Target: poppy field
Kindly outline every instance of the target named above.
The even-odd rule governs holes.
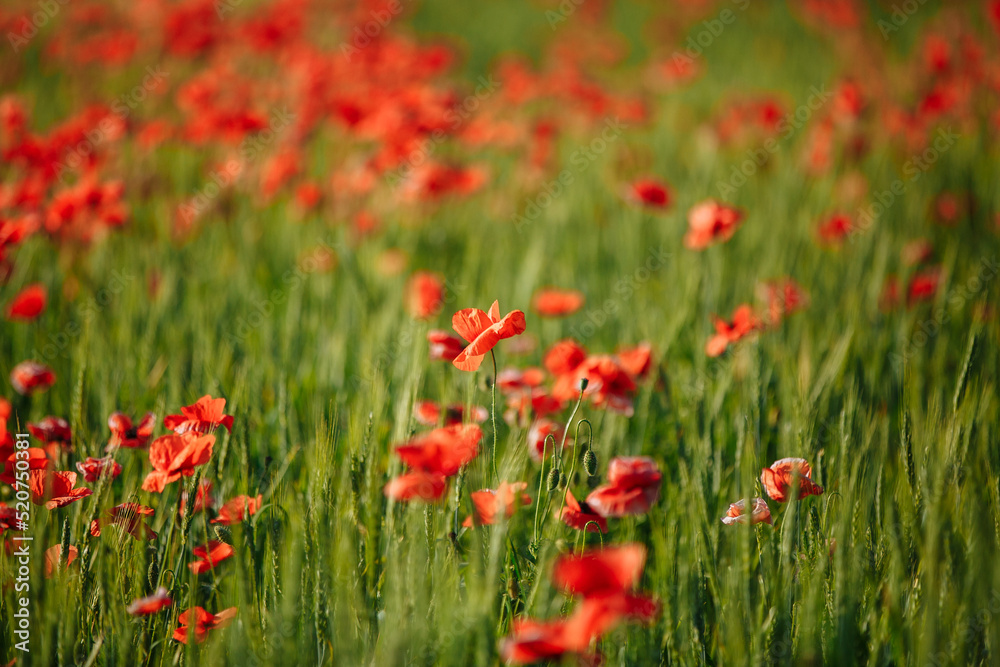
[[[382,0],[12,0],[0,6],[0,631],[0,665],[1000,665],[1000,402],[997,395],[1000,247],[1000,2],[757,0],[510,0],[478,3]]]

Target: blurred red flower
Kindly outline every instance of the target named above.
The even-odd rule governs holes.
[[[706,354],[710,357],[716,357],[722,354],[730,344],[737,342],[762,327],[762,323],[749,305],[743,304],[734,309],[732,322],[727,322],[721,318],[715,317],[715,324],[716,334],[711,337],[706,344]]]
[[[60,560],[62,556],[62,544],[56,544],[49,548],[45,552],[44,575],[47,579],[52,577],[55,573],[63,568],[67,567],[77,558],[79,551],[77,547],[72,545],[68,546],[68,555],[60,566]]]
[[[443,306],[445,295],[444,281],[438,274],[427,271],[417,271],[412,275],[407,283],[405,291],[406,307],[412,317],[424,320],[429,319],[437,315]]]
[[[25,288],[11,300],[6,309],[6,316],[8,320],[31,321],[40,316],[45,310],[47,302],[47,294],[43,285],[35,283]]]
[[[122,466],[114,460],[112,454],[101,458],[87,457],[84,461],[75,463],[78,470],[83,476],[86,482],[97,482],[102,475],[107,475],[112,479],[118,477],[122,471]]]
[[[719,203],[713,200],[709,200],[693,206],[688,215],[689,229],[683,240],[686,247],[696,250],[702,250],[715,243],[729,240],[735,233],[742,223],[744,217],[743,212],[738,209]]]
[[[585,299],[584,295],[577,290],[549,287],[538,290],[534,295],[532,301],[532,309],[539,315],[543,317],[564,317],[576,312],[584,305]]]
[[[142,448],[146,446],[155,428],[156,417],[154,413],[148,411],[138,425],[134,424],[131,418],[120,412],[115,412],[108,417],[108,425],[112,436],[105,451],[111,451],[119,447],[132,448]]]
[[[235,617],[237,613],[237,607],[225,609],[215,614],[209,613],[201,607],[193,607],[181,613],[178,618],[179,626],[172,635],[173,640],[187,644],[189,635],[193,635],[196,642],[201,643],[209,631],[226,627]]]
[[[508,518],[512,517],[517,507],[531,505],[531,497],[521,492],[528,488],[525,482],[511,482],[501,481],[496,490],[490,489],[484,489],[470,493],[476,514],[468,516],[463,523],[466,528],[474,525],[491,525],[495,523],[499,514],[503,513]]]
[[[67,471],[30,470],[29,486],[32,496],[32,502],[37,505],[44,505],[46,509],[50,510],[65,506],[92,494],[93,490],[83,487],[75,488],[78,473]]]
[[[171,606],[173,601],[170,597],[167,588],[160,586],[152,595],[134,600],[126,609],[127,613],[134,616],[144,616],[153,614]]]
[[[431,361],[441,360],[451,362],[461,353],[464,346],[461,339],[444,331],[438,330],[428,331],[427,338],[429,345],[429,357]]]
[[[785,458],[774,462],[770,467],[762,469],[761,481],[769,497],[778,502],[787,502],[793,489],[797,486],[799,500],[811,495],[822,495],[823,489],[811,481],[811,467],[805,459],[797,458]]]
[[[260,494],[255,497],[244,495],[239,495],[234,497],[224,504],[219,510],[217,517],[210,522],[212,523],[221,523],[227,525],[241,523],[244,519],[257,513],[263,505],[263,496]]]
[[[154,509],[135,503],[123,503],[107,510],[103,516],[91,522],[90,529],[91,536],[100,537],[103,526],[116,525],[136,539],[155,539],[158,535],[145,523],[144,518],[154,515]]]
[[[235,553],[232,546],[224,542],[217,540],[210,540],[207,544],[193,548],[192,553],[198,560],[189,563],[188,566],[194,574],[201,574],[215,568],[219,563],[232,557]]]
[[[220,425],[224,426],[228,431],[232,431],[233,416],[224,414],[226,399],[222,398],[213,398],[208,394],[199,399],[195,404],[181,408],[182,415],[169,415],[164,418],[164,426],[179,435],[192,431],[203,434],[211,433]]]
[[[749,522],[752,525],[763,522],[770,524],[772,523],[772,519],[770,511],[766,501],[762,498],[754,498],[752,510],[748,518],[745,508],[745,500],[742,499],[730,505],[725,516],[720,520],[727,525],[732,525],[736,523],[740,523],[745,524]]]
[[[592,510],[586,502],[579,503],[568,488],[565,497],[565,506],[561,508],[560,518],[567,525],[577,530],[584,530],[588,532],[596,532],[607,533],[608,528],[606,519]]]
[[[657,464],[649,457],[638,456],[634,457],[617,457],[611,460],[609,464],[606,484],[597,488],[588,495],[586,502],[597,514],[606,517],[619,517],[646,513],[658,499],[662,476]]]
[[[167,484],[177,481],[182,476],[190,476],[194,474],[194,467],[208,462],[211,457],[215,439],[213,434],[202,435],[194,431],[185,431],[182,435],[172,434],[157,438],[149,448],[149,459],[154,469],[147,476],[142,485],[143,490],[161,493]]]
[[[38,391],[45,391],[55,383],[56,377],[52,370],[40,363],[28,360],[17,364],[11,372],[10,379],[12,386],[19,394],[26,395],[32,394]]]

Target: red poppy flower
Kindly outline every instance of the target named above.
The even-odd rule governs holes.
[[[798,499],[800,500],[810,495],[822,495],[823,489],[811,481],[811,467],[805,459],[797,458],[785,458],[774,462],[770,467],[762,469],[761,480],[769,497],[778,502],[787,502],[791,491],[797,484],[798,490]]]
[[[84,487],[74,488],[77,478],[77,473],[68,471],[30,470],[29,486],[32,494],[32,502],[37,505],[43,505],[49,510],[65,506],[93,494],[92,490]]]
[[[20,395],[31,395],[37,391],[44,391],[51,387],[56,381],[56,376],[47,366],[33,361],[23,361],[14,367],[10,375],[10,380],[13,387]]]
[[[48,415],[37,423],[28,423],[28,430],[33,436],[43,441],[49,454],[56,457],[60,449],[72,450],[72,433],[68,422],[62,418]]]
[[[8,447],[13,448],[14,442],[12,437],[7,429],[7,424],[11,414],[12,410],[10,403],[5,399],[0,396],[0,464],[4,461],[6,457],[2,455],[3,450]]]
[[[651,347],[648,342],[643,342],[632,348],[627,348],[621,349],[614,355],[619,367],[623,369],[628,375],[634,379],[641,379],[648,373],[652,366],[652,360]]]
[[[543,362],[546,369],[555,376],[566,375],[576,370],[587,358],[587,351],[573,339],[564,339],[552,345],[547,352]]]
[[[541,289],[534,294],[532,301],[532,309],[540,316],[553,318],[567,316],[576,312],[584,305],[585,299],[584,295],[576,290],[549,287]]]
[[[778,324],[784,317],[804,308],[808,301],[808,297],[800,287],[790,278],[784,278],[779,280],[764,283],[763,287],[764,297],[768,304],[768,312],[769,324],[773,326]]]
[[[551,457],[562,441],[564,428],[562,424],[546,418],[539,418],[534,421],[529,430],[527,438],[529,455],[534,462],[541,462],[544,450],[547,457]],[[546,445],[546,438],[551,435],[552,439]],[[567,445],[572,445],[571,439],[567,438]]]
[[[430,319],[439,313],[443,305],[445,296],[445,289],[443,279],[437,274],[426,271],[417,271],[410,278],[406,287],[406,306],[409,313],[416,319]]]
[[[126,609],[127,613],[134,616],[145,616],[157,613],[162,610],[171,606],[173,601],[170,597],[167,588],[160,586],[152,595],[134,600]]]
[[[5,448],[0,448],[0,462],[4,463],[4,471],[0,478],[1,481],[13,486],[15,482],[15,467],[18,460],[13,445]],[[44,449],[31,447],[27,449],[29,471],[44,470],[50,468],[52,464]]]
[[[462,523],[466,527],[472,527],[474,523],[478,525],[491,525],[495,523],[498,515],[502,512],[508,518],[512,517],[518,505],[525,506],[531,504],[531,498],[526,494],[522,493],[527,487],[526,482],[519,482],[509,483],[502,481],[496,490],[484,489],[470,493],[475,510],[475,518],[471,515]]]
[[[109,416],[108,423],[112,436],[107,448],[107,452],[119,447],[132,448],[144,448],[152,435],[155,426],[156,418],[155,414],[148,411],[138,425],[134,424],[131,418],[120,412],[116,412]]]
[[[743,222],[743,213],[738,209],[724,205],[712,200],[708,200],[693,207],[690,211],[688,217],[689,229],[684,238],[685,247],[696,250],[702,250],[717,242],[723,242],[729,240]]]
[[[636,587],[642,574],[646,557],[646,549],[642,544],[633,543],[596,550],[591,550],[581,555],[568,554],[558,557],[553,569],[552,579],[557,588],[569,593],[587,596],[631,591]]]
[[[647,595],[624,592],[605,592],[588,595],[575,610],[573,615],[567,620],[566,635],[571,644],[582,650],[594,639],[599,638],[613,629],[624,619],[648,622],[654,619],[659,611],[659,605]]]
[[[12,321],[16,320],[29,321],[36,319],[44,312],[47,302],[47,294],[45,288],[40,284],[33,284],[25,288],[8,303],[6,314],[7,319]]]
[[[195,431],[186,431],[181,435],[173,434],[160,437],[153,442],[149,450],[149,458],[154,470],[147,475],[142,486],[143,490],[161,493],[167,484],[175,482],[182,476],[190,476],[194,474],[194,467],[205,464],[210,460],[216,437],[212,434],[202,435]]]
[[[414,417],[418,423],[428,426],[435,426],[444,413],[444,425],[449,426],[463,423],[465,414],[465,406],[458,404],[451,405],[442,410],[441,406],[432,401],[419,401],[414,404]],[[488,411],[481,406],[473,406],[470,412],[472,421],[482,424],[489,416]]]
[[[560,518],[567,525],[577,530],[584,530],[588,532],[596,532],[607,533],[607,520],[592,510],[586,502],[582,503],[578,502],[569,489],[566,489],[565,504],[561,511]]]
[[[833,246],[842,244],[854,227],[852,220],[846,215],[838,213],[833,215],[825,221],[819,226],[817,231],[820,242],[825,245],[829,246]]]
[[[745,510],[745,500],[742,499],[730,505],[726,515],[720,520],[727,525],[732,525],[738,523],[745,524],[749,522],[752,525],[764,522],[769,524],[773,523],[770,511],[766,501],[762,498],[754,498],[753,505],[749,518]]]
[[[580,649],[580,642],[572,640],[567,631],[567,621],[561,619],[553,621],[544,622],[526,618],[518,618],[513,621],[510,635],[500,642],[500,654],[505,663],[522,665],[555,659],[569,652],[574,652]]]
[[[459,370],[472,371],[477,370],[485,354],[491,351],[500,340],[510,338],[524,332],[526,327],[524,313],[517,309],[500,318],[498,301],[494,301],[488,313],[475,308],[460,310],[453,317],[452,322],[454,330],[470,343],[452,362]]]
[[[482,437],[482,430],[477,424],[466,424],[441,427],[415,437],[405,444],[396,447],[396,452],[411,469],[434,473],[447,477],[456,474],[460,468],[473,460],[478,455],[478,445]]]
[[[941,272],[939,268],[935,267],[914,275],[911,279],[907,291],[907,305],[911,307],[918,302],[932,300],[936,294],[940,281]]]
[[[461,353],[464,346],[460,338],[439,330],[428,331],[427,338],[429,345],[429,357],[431,361],[441,360],[451,362]]]
[[[584,394],[589,397],[595,407],[605,407],[629,416],[633,413],[632,395],[636,388],[635,380],[619,364],[616,358],[609,355],[593,355],[588,357],[572,371],[559,376],[551,392],[555,398],[566,401],[577,398],[584,380],[588,381]]]
[[[179,435],[192,431],[203,434],[211,433],[220,425],[224,426],[227,430],[231,432],[233,421],[233,416],[224,414],[226,399],[222,398],[213,398],[208,394],[199,399],[195,404],[181,408],[182,415],[169,415],[164,418],[164,426]]]
[[[237,613],[237,608],[233,607],[223,610],[215,614],[209,613],[201,607],[193,607],[181,613],[178,618],[179,626],[173,634],[172,638],[176,641],[187,644],[189,635],[193,635],[194,639],[199,643],[203,642],[207,634],[211,630],[224,628],[234,619]]]
[[[663,209],[669,206],[671,202],[671,193],[665,184],[655,179],[641,179],[636,181],[629,187],[628,194],[628,198],[636,204],[653,208]]]
[[[112,458],[114,457],[110,455],[101,458],[87,457],[84,461],[75,463],[78,470],[83,476],[86,482],[96,482],[103,475],[107,475],[112,479],[118,477],[122,471],[122,466]]]
[[[217,540],[210,540],[206,545],[195,547],[192,551],[193,555],[199,560],[189,563],[189,567],[194,574],[201,574],[215,568],[219,563],[232,557],[236,553],[230,544]]]
[[[447,477],[438,473],[417,470],[403,474],[389,481],[384,488],[385,496],[396,501],[407,501],[419,499],[431,502],[439,500],[444,496],[447,486]]]
[[[532,367],[527,369],[509,368],[505,369],[499,372],[497,378],[497,386],[502,394],[508,394],[525,392],[529,392],[543,383],[545,378],[545,373],[541,368]]]
[[[240,495],[236,496],[224,504],[219,510],[218,515],[211,523],[221,523],[227,525],[231,525],[240,523],[247,517],[255,515],[263,505],[263,496],[260,494],[255,497],[244,495]]]
[[[598,514],[605,517],[619,517],[646,513],[658,499],[662,476],[656,463],[649,457],[640,456],[636,457],[617,457],[611,460],[608,468],[607,483],[591,492],[586,499],[587,504]]]
[[[158,535],[146,524],[143,518],[154,515],[154,509],[134,503],[123,503],[107,510],[104,516],[91,522],[90,529],[91,536],[100,537],[103,526],[116,525],[136,539],[155,539]]]
[[[68,549],[68,555],[63,563],[60,565],[60,560],[62,553],[62,544],[56,544],[45,551],[44,577],[48,579],[52,577],[54,573],[71,564],[77,557],[79,552],[77,547],[70,545]]]
[[[749,305],[744,304],[737,307],[733,313],[733,319],[731,323],[717,317],[715,319],[716,334],[709,339],[706,345],[706,354],[710,357],[716,357],[722,354],[730,344],[737,342],[762,327],[762,323]]]
[[[17,519],[18,511],[13,507],[7,506],[5,502],[0,502],[0,535],[8,530],[20,532],[19,523]]]

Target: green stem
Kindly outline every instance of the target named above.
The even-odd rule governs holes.
[[[497,373],[497,364],[494,350],[491,350],[491,356],[493,364],[493,377],[491,385],[491,394],[492,404],[491,409],[493,433],[493,438],[492,461],[495,483],[499,484],[500,479],[497,466],[497,449],[498,435],[496,417],[496,395]]]

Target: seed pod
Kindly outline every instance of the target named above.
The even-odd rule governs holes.
[[[593,450],[586,450],[583,461],[585,470],[590,477],[596,476],[598,465],[597,457]]]
[[[230,529],[226,526],[220,525],[216,525],[214,528],[216,535],[217,539],[228,544],[232,544],[232,534]]]
[[[552,468],[549,473],[547,477],[547,489],[549,492],[554,491],[557,487],[559,483],[560,477],[560,472],[556,468]]]
[[[147,575],[150,588],[155,589],[158,583],[159,571],[159,565],[155,553],[151,557]]]

